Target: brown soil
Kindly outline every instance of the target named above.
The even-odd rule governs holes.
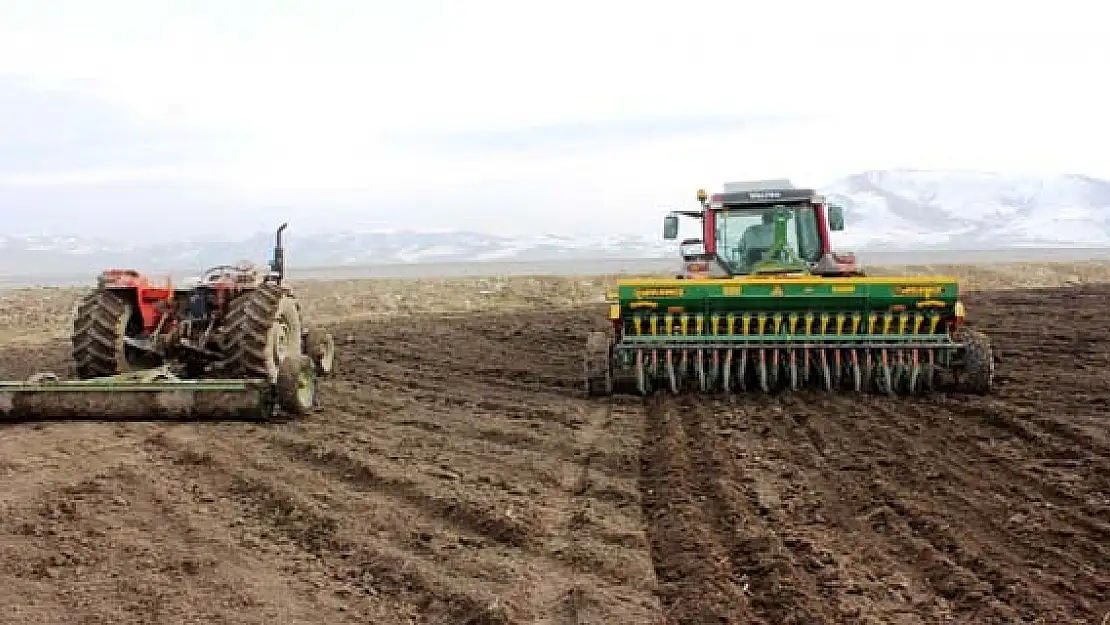
[[[326,406],[305,418],[283,423],[52,422],[6,425],[0,440],[0,609],[5,623],[658,623],[1106,623],[1110,602],[1110,330],[1105,323],[1110,287],[1087,285],[1073,288],[971,295],[967,302],[979,325],[995,337],[1000,360],[995,395],[901,399],[825,395],[587,399],[580,389],[581,353],[588,330],[605,326],[597,307],[545,314],[522,312],[395,318],[337,324],[339,375],[323,386]],[[0,359],[0,378],[20,378],[43,368],[67,372],[66,343],[11,346]]]

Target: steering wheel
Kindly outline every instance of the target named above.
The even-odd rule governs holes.
[[[235,266],[225,264],[215,266],[208,269],[202,274],[201,281],[203,283],[217,282],[225,278],[232,278],[240,271]]]

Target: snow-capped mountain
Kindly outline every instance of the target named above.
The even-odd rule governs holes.
[[[861,251],[900,249],[914,250],[935,249],[993,250],[1021,247],[1080,246],[1110,247],[1110,182],[1077,175],[1039,177],[959,171],[921,171],[895,170],[866,172],[846,177],[821,189],[846,209],[846,231],[834,234],[837,248]],[[657,236],[598,235],[584,238],[550,235],[522,238],[504,237],[475,232],[353,231],[327,234],[291,234],[288,241],[288,262],[299,268],[392,263],[620,259],[667,257],[674,254],[674,247]],[[87,272],[92,268],[130,266],[155,271],[188,270],[245,259],[263,261],[270,255],[271,235],[262,233],[240,242],[191,241],[143,246],[79,237],[19,237],[0,234],[0,273],[43,274]]]
[[[1034,246],[1110,246],[1110,182],[1079,175],[1040,177],[964,171],[918,171],[895,170],[864,172],[840,180],[822,189],[830,198],[846,207],[846,230],[836,236],[838,244],[855,248],[884,247],[941,247],[961,249],[989,249]]]
[[[286,241],[286,257],[291,266],[306,268],[398,263],[507,261],[548,261],[617,258],[650,258],[667,254],[669,249],[663,242],[646,237],[601,235],[584,239],[553,235],[517,238],[463,231],[429,232],[379,230],[320,234],[290,234]],[[0,273],[56,274],[86,271],[91,267],[137,267],[156,272],[195,269],[242,260],[264,262],[271,257],[273,241],[271,234],[261,233],[242,242],[210,242],[196,241],[140,246],[117,245],[109,241],[76,237],[0,237]]]

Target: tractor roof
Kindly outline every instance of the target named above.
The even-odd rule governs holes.
[[[789,202],[811,202],[819,199],[819,194],[814,189],[801,189],[790,187],[758,189],[739,191],[728,191],[713,195],[710,199],[712,203],[718,203],[726,206],[747,205],[762,205]]]
[[[767,190],[795,189],[795,187],[790,179],[769,179],[765,180],[759,180],[736,182],[727,182],[723,184],[723,193],[729,193],[746,191]]]

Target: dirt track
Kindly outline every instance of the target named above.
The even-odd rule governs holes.
[[[46,423],[6,425],[0,445],[0,613],[5,623],[106,622],[750,623],[1103,623],[1110,606],[1110,335],[1105,319],[1110,288],[1088,286],[1040,293],[1010,292],[970,297],[969,309],[997,341],[1000,357],[997,394],[990,398],[944,397],[922,400],[820,396],[586,400],[578,389],[579,355],[587,331],[602,324],[603,311],[412,318],[338,326],[342,374],[325,386],[327,406],[304,420],[267,426],[235,423]],[[66,345],[10,349],[0,362],[0,378],[21,377],[43,367],[65,370]]]

